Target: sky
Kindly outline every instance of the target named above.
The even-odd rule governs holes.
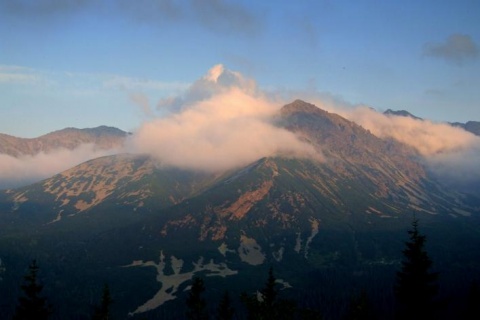
[[[21,137],[34,137],[66,127],[82,128],[109,125],[128,131],[136,131],[153,116],[162,117],[165,102],[182,97],[196,81],[220,64],[243,75],[264,91],[282,95],[286,101],[298,98],[306,100],[313,95],[327,95],[351,105],[366,105],[380,111],[405,109],[418,116],[436,121],[480,121],[480,2],[475,0],[445,1],[316,1],[138,0],[0,0],[0,132]]]

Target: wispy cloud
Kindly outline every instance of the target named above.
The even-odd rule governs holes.
[[[48,23],[54,17],[67,17],[78,14],[86,10],[99,15],[113,15],[136,21],[141,24],[146,24],[154,26],[162,26],[166,23],[187,22],[205,29],[217,34],[231,34],[252,36],[262,30],[262,23],[261,14],[255,12],[248,6],[238,2],[223,0],[188,0],[184,1],[162,0],[139,0],[135,1],[125,0],[102,2],[90,0],[47,0],[25,1],[0,1],[0,9],[14,17],[41,20]]]
[[[12,15],[21,16],[27,16],[32,17],[37,16],[45,16],[50,17],[53,15],[69,13],[80,10],[96,2],[92,0],[46,0],[30,1],[21,0],[17,1],[2,1],[0,5],[5,11]]]
[[[460,66],[479,57],[479,48],[470,35],[462,34],[451,34],[444,42],[438,43],[426,43],[423,49],[423,54],[428,57],[438,58],[450,63]]]
[[[159,109],[178,110],[186,108],[192,104],[200,101],[207,100],[214,96],[225,92],[233,88],[241,88],[241,90],[247,94],[252,95],[256,95],[257,86],[254,80],[243,77],[240,73],[225,69],[223,65],[219,64],[210,69],[206,75],[196,81],[181,94],[163,99],[158,102],[157,107]]]
[[[187,88],[188,84],[180,82],[167,82],[155,81],[150,79],[134,78],[125,76],[115,75],[99,75],[97,76],[104,79],[102,82],[104,86],[108,88],[112,88],[129,91],[146,90],[171,91],[178,91]]]
[[[163,102],[163,106],[169,108],[170,113],[166,116],[144,123],[131,137],[129,148],[135,152],[150,154],[159,160],[162,164],[186,169],[212,171],[221,171],[245,165],[266,156],[279,155],[301,157],[312,157],[321,161],[321,154],[310,145],[299,140],[294,134],[271,123],[272,117],[280,106],[270,100],[257,89],[253,80],[247,79],[238,73],[227,70],[221,65],[216,65],[206,75],[197,81],[180,97]]]
[[[345,109],[339,110],[340,114],[369,130],[378,137],[385,138],[392,138],[414,148],[423,158],[426,164],[438,177],[447,179],[460,185],[473,182],[480,182],[480,142],[480,138],[464,130],[445,123],[438,123],[406,117],[391,115],[387,116],[363,105],[349,110]]]
[[[259,16],[253,12],[247,7],[242,5],[240,2],[236,2],[221,0],[209,0],[201,1],[193,0],[191,3],[191,9],[202,25],[214,32],[219,32],[228,34],[235,33],[240,33],[248,35],[253,35],[257,33],[261,30],[261,20]]]
[[[0,84],[18,84],[47,85],[53,87],[61,87],[62,90],[69,91],[69,89],[76,92],[82,89],[89,90],[93,89],[100,90],[104,89],[111,90],[119,90],[129,92],[140,92],[144,91],[165,92],[179,92],[188,88],[189,84],[176,81],[172,82],[164,82],[146,78],[139,78],[116,74],[96,73],[84,73],[48,71],[18,66],[0,65]]]
[[[0,189],[17,187],[33,183],[52,176],[58,173],[68,169],[85,161],[99,157],[118,153],[119,149],[104,150],[100,150],[93,144],[83,144],[73,150],[65,149],[57,149],[51,152],[47,153],[42,152],[35,155],[27,155],[16,157],[4,154],[0,154]]]
[[[149,98],[143,94],[139,93],[134,93],[130,95],[129,94],[130,101],[131,101],[140,108],[140,109],[145,117],[151,118],[155,116],[155,114],[151,107],[149,100]]]
[[[0,65],[0,83],[13,84],[27,84],[38,83],[42,77],[40,75],[34,72],[34,70],[25,67],[17,66]]]

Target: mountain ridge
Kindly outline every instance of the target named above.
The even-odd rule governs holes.
[[[14,157],[18,157],[24,155],[34,155],[42,152],[47,153],[59,148],[70,149],[74,149],[82,144],[88,143],[92,143],[101,149],[109,149],[121,146],[129,133],[114,127],[103,126],[81,129],[70,127],[48,133],[35,138],[22,138],[0,133],[0,154],[6,154]]]
[[[472,133],[477,136],[480,136],[480,122],[478,121],[468,121],[464,123],[460,122],[447,122],[448,124],[452,126],[461,128],[468,132]],[[387,109],[383,114],[387,115],[391,115],[411,118],[417,120],[426,120],[424,119],[416,116],[405,110],[401,110],[395,111],[396,110]]]

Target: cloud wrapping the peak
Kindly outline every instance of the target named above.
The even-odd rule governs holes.
[[[271,101],[257,89],[254,81],[245,78],[238,73],[227,70],[222,65],[216,65],[206,75],[197,81],[181,96],[159,103],[165,108],[169,108],[172,113],[144,124],[134,133],[129,142],[129,146],[133,152],[152,154],[165,165],[179,167],[185,169],[209,171],[221,171],[246,165],[263,157],[276,155],[314,158],[321,161],[320,153],[308,144],[299,140],[293,133],[272,124],[272,118],[278,110],[279,105]]]
[[[428,43],[424,46],[423,53],[425,56],[442,59],[446,61],[460,66],[467,62],[478,58],[480,50],[471,37],[471,36],[463,34],[453,34],[448,37],[444,43]]]
[[[257,86],[254,80],[243,77],[240,73],[228,70],[221,63],[211,68],[206,75],[196,81],[182,94],[164,99],[160,100],[157,105],[157,109],[160,109],[172,111],[178,111],[187,108],[192,104],[200,101],[207,100],[214,96],[225,92],[233,88],[238,88],[242,91],[250,95],[254,95],[257,94]]]

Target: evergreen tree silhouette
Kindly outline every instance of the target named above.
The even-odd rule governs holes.
[[[224,293],[217,309],[217,320],[229,320],[233,319],[234,311],[234,310],[231,304],[231,300],[228,291],[224,291],[226,292]]]
[[[357,295],[353,296],[350,302],[349,308],[345,317],[343,318],[346,320],[371,320],[376,319],[373,310],[371,303],[369,301],[368,296],[365,290],[363,290]]]
[[[478,283],[475,281],[473,281],[469,289],[469,290],[466,303],[466,309],[462,316],[463,319],[469,320],[480,319],[480,289]]]
[[[110,319],[110,305],[111,305],[113,301],[110,294],[109,285],[105,284],[103,289],[102,298],[100,305],[96,306],[94,310],[94,314],[93,315],[92,320],[106,320]]]
[[[405,243],[406,247],[403,251],[404,258],[401,270],[396,273],[396,284],[394,288],[397,302],[396,318],[401,319],[407,319],[411,320],[422,319],[426,320],[431,319],[435,319],[435,310],[437,306],[434,300],[438,290],[436,282],[438,277],[437,273],[429,271],[432,265],[432,262],[424,248],[426,237],[418,232],[418,221],[415,217],[412,226],[412,230],[408,231],[410,240]]]
[[[249,296],[244,293],[242,294],[241,299],[247,310],[249,320],[266,320],[295,319],[296,307],[294,302],[290,300],[278,299],[277,297],[279,293],[277,288],[276,279],[273,274],[273,269],[270,267],[267,280],[264,287],[260,291],[259,297],[256,295],[251,295]]]
[[[206,311],[206,301],[202,297],[202,293],[205,291],[204,280],[198,277],[195,277],[188,296],[186,302],[187,309],[186,313],[187,319],[196,320],[205,320],[209,318]]]
[[[20,297],[12,320],[43,320],[48,319],[52,312],[52,308],[40,294],[44,286],[38,282],[37,275],[39,268],[35,259],[33,260],[29,266],[29,271],[24,277],[24,284],[20,286],[23,291],[23,296]]]
[[[273,274],[273,268],[270,268],[268,273],[268,277],[264,287],[261,291],[262,301],[262,305],[265,310],[266,314],[272,312],[275,306],[276,300],[278,294],[276,286],[276,279]]]

